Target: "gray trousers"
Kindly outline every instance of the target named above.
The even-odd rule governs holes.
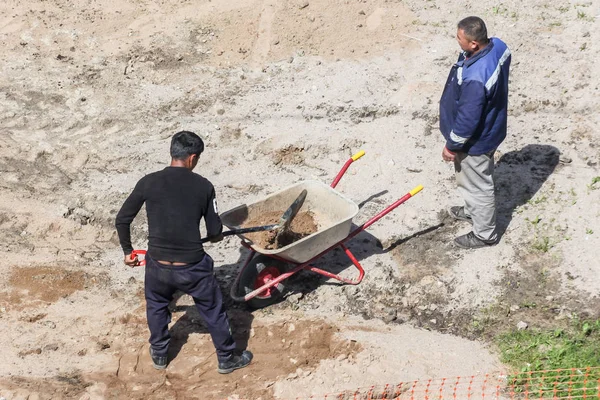
[[[479,155],[475,156],[464,153],[457,153],[454,163],[459,193],[462,195],[465,203],[465,215],[472,217],[473,227],[473,232],[477,238],[487,241],[496,241],[498,237],[496,230],[496,210],[493,175],[494,169],[494,151],[487,154]]]

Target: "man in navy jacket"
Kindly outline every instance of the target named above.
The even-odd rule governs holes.
[[[454,162],[458,187],[465,203],[464,207],[456,206],[449,208],[450,215],[459,220],[471,222],[474,229],[467,234],[456,238],[454,243],[463,248],[478,248],[495,244],[499,238],[496,229],[496,211],[493,176],[494,166],[494,153],[507,135],[508,82],[511,54],[506,44],[496,37],[488,38],[485,23],[481,18],[472,16],[459,21],[457,29],[457,39],[462,52],[449,74],[440,102],[440,129],[446,141],[442,154],[444,160]]]

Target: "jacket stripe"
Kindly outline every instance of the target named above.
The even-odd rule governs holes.
[[[497,65],[492,75],[488,80],[485,85],[486,90],[490,91],[497,81],[501,68],[505,62],[511,54],[509,49],[507,48],[499,60]]]
[[[467,142],[469,138],[464,138],[459,136],[454,133],[454,131],[451,131],[450,134],[450,139],[454,142],[458,144],[463,144]]]

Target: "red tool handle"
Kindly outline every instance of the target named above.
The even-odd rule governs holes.
[[[147,251],[145,250],[133,250],[131,254],[131,258],[135,258],[139,255],[141,255],[145,257],[143,259],[139,260],[138,266],[144,266],[146,265],[145,254],[146,256]]]
[[[332,188],[335,188],[349,167],[353,162],[359,159],[363,156],[365,155],[365,151],[361,150],[350,158],[346,162],[335,178],[332,184],[331,185]]]

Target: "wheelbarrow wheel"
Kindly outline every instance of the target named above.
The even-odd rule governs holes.
[[[260,287],[279,276],[287,270],[286,263],[263,255],[256,255],[249,263],[243,271],[240,277],[239,284],[244,293],[247,294]],[[283,295],[285,288],[283,281],[270,288],[251,299],[247,303],[254,308],[264,308],[277,302]]]

